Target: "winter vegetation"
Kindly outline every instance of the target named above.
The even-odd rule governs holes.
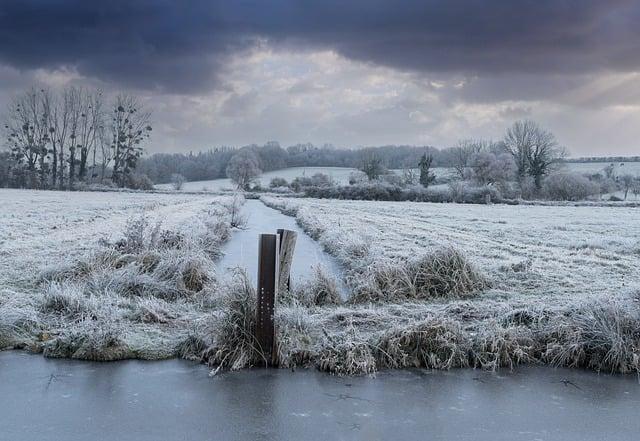
[[[604,195],[612,204],[640,195],[640,177],[620,162],[581,172],[566,162],[566,153],[552,133],[532,121],[516,121],[499,141],[465,140],[450,148],[391,146],[348,150],[299,144],[285,149],[276,143],[238,148],[221,148],[198,154],[141,156],[151,130],[150,115],[134,96],[120,95],[109,101],[99,93],[71,87],[59,92],[34,89],[16,97],[7,114],[7,151],[1,153],[0,185],[42,190],[0,190],[4,210],[0,216],[0,348],[22,348],[49,356],[105,361],[132,358],[152,359],[179,357],[207,362],[213,373],[267,364],[255,336],[256,287],[241,267],[222,272],[215,265],[233,231],[245,228],[248,214],[242,208],[246,194],[291,217],[344,267],[344,281],[321,268],[315,268],[310,279],[279,295],[276,316],[278,366],[311,367],[339,375],[372,374],[381,369],[412,367],[438,368],[477,367],[490,370],[530,362],[624,373],[640,371],[640,281],[632,275],[640,262],[636,208],[631,203],[613,207],[595,206]],[[220,179],[234,192],[226,195],[186,194],[205,187],[206,179]],[[150,189],[158,182],[166,192],[91,192],[93,186]],[[593,205],[563,204],[548,201],[578,202],[587,200]],[[337,288],[344,283],[348,289],[346,300]],[[58,190],[89,190],[66,194]]]
[[[0,216],[2,236],[2,253],[0,257],[0,347],[24,348],[51,357],[65,357],[94,360],[111,360],[129,358],[155,359],[173,357],[185,351],[193,324],[216,311],[217,294],[223,282],[214,265],[231,233],[232,213],[237,212],[242,199],[124,193],[74,193],[1,190],[5,209]]]
[[[113,185],[119,187],[151,189],[152,184],[147,177],[135,173],[138,160],[143,152],[143,144],[148,138],[152,129],[150,122],[150,114],[136,97],[128,94],[120,94],[109,100],[98,90],[88,90],[72,86],[59,91],[33,88],[16,96],[8,107],[3,125],[6,151],[1,153],[0,187],[73,190],[88,184]]]
[[[421,156],[415,155],[415,150],[396,148],[398,156],[392,156],[388,148],[371,148],[356,150],[359,159],[353,164],[356,168],[290,168],[272,171],[276,163],[285,166],[291,153],[272,143],[263,147],[251,146],[243,148],[231,155],[226,170],[228,180],[199,181],[188,184],[191,190],[222,190],[226,188],[257,192],[293,193],[313,198],[336,199],[471,203],[522,203],[526,201],[599,201],[616,202],[629,200],[640,193],[640,167],[635,167],[636,163],[600,163],[598,170],[595,162],[566,162],[566,150],[559,146],[553,134],[531,121],[524,120],[516,122],[506,130],[504,138],[497,142],[482,140],[462,140],[454,147],[442,150],[423,148]],[[318,156],[327,161],[331,148],[306,150],[326,154]],[[263,158],[266,153],[273,154],[281,160],[265,163]]]
[[[316,267],[310,279],[279,295],[276,316],[279,367],[313,367],[339,375],[371,374],[381,369],[412,367],[438,368],[473,367],[492,369],[534,363],[587,368],[607,372],[640,372],[640,281],[632,276],[640,258],[635,208],[623,207],[472,205],[328,200],[263,196],[262,202],[290,216],[344,266],[348,298],[340,298],[335,275]],[[241,197],[179,194],[62,192],[1,190],[6,209],[1,213],[0,298],[0,348],[24,348],[47,356],[100,360],[181,357],[206,362],[214,372],[263,365],[265,358],[255,338],[256,293],[253,278],[240,268],[225,272],[216,268],[216,260],[224,250],[224,243],[246,218]]]
[[[557,366],[583,367],[606,372],[639,372],[640,280],[630,276],[638,264],[640,253],[635,208],[518,206],[473,206],[379,202],[328,201],[263,197],[263,202],[297,218],[298,223],[345,265],[351,297],[345,304],[304,309],[300,301],[280,312],[280,338],[287,343],[281,350],[284,364],[298,364],[300,359],[337,374],[367,374],[383,368],[411,367],[446,368],[471,366],[493,369],[527,363],[542,363]]]
[[[605,198],[612,201],[625,200],[640,193],[640,173],[622,162],[609,164],[600,170],[579,173],[567,166],[565,149],[561,147],[553,134],[533,121],[521,120],[507,128],[502,139],[497,141],[467,139],[450,148],[395,146],[342,149],[301,144],[283,148],[276,142],[239,148],[223,147],[196,154],[159,154],[143,159],[143,148],[151,133],[150,113],[136,97],[124,93],[107,99],[100,91],[69,87],[59,91],[33,88],[15,96],[4,115],[5,150],[0,152],[0,187],[76,190],[117,187],[151,190],[157,183],[175,191],[186,189],[198,191],[209,188],[206,179],[228,179],[215,185],[213,191],[225,188],[259,191],[293,192],[316,198],[371,200],[486,203],[525,200],[583,201]],[[319,172],[295,176],[283,171],[260,180],[262,174],[297,166],[310,167],[340,167],[354,170],[347,179],[334,180],[330,174]],[[592,160],[572,165],[593,166]],[[268,180],[274,177],[284,178],[274,183]]]

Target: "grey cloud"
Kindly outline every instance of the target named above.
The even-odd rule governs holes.
[[[229,56],[253,47],[261,38],[281,47],[333,49],[349,58],[416,72],[449,72],[483,76],[499,73],[579,73],[603,70],[632,70],[640,68],[640,33],[637,22],[640,17],[640,3],[631,0],[539,1],[470,1],[452,0],[402,1],[360,0],[347,2],[332,0],[320,2],[294,0],[227,2],[223,0],[179,2],[168,0],[144,0],[96,2],[73,0],[5,0],[0,7],[0,62],[20,68],[53,68],[65,65],[76,66],[80,73],[105,81],[128,86],[182,93],[194,93],[211,88]]]

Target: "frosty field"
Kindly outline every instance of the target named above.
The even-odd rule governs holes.
[[[178,343],[185,338],[192,320],[212,309],[206,302],[217,283],[214,262],[230,233],[225,205],[230,199],[187,195],[166,195],[135,193],[46,192],[15,190],[0,190],[0,200],[3,208],[0,214],[0,347],[22,347],[54,356],[102,360],[125,358],[162,358],[174,355]]]
[[[495,282],[485,296],[557,299],[562,302],[572,298],[583,298],[594,295],[605,295],[612,298],[640,289],[640,277],[634,275],[640,261],[640,221],[637,208],[480,205],[297,199],[265,199],[268,203],[296,213],[300,223],[320,237],[327,248],[343,257],[343,249],[332,246],[332,240],[347,237],[370,246],[369,253],[377,259],[394,259],[411,257],[442,247],[453,247],[458,249]]]
[[[270,180],[276,177],[283,178],[290,182],[297,177],[309,177],[317,173],[328,174],[336,183],[344,185],[348,183],[349,176],[355,169],[343,167],[293,167],[284,169],[272,171],[261,174],[257,181],[263,186],[268,187]],[[182,189],[186,191],[208,191],[215,192],[225,190],[233,190],[235,186],[230,179],[214,179],[216,180],[186,182]],[[172,189],[172,184],[160,184],[155,187],[161,189]]]
[[[264,196],[261,202],[290,216],[340,262],[344,270],[347,300],[342,300],[334,273],[321,268],[310,271],[311,278],[280,294],[276,317],[278,363],[282,367],[311,367],[341,375],[370,374],[385,368],[425,367],[430,368],[477,367],[488,369],[526,364],[584,367],[605,372],[640,372],[640,281],[636,273],[640,257],[638,209],[624,207],[524,206],[337,201]],[[214,372],[265,364],[253,334],[256,306],[254,275],[220,267],[218,260],[234,230],[235,216],[244,199],[228,196],[128,193],[72,193],[0,190],[3,210],[0,214],[0,348],[22,348],[48,356],[95,360],[185,358],[206,362]],[[241,208],[248,216],[258,200]]]

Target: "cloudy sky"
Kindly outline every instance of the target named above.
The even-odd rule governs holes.
[[[395,144],[450,146],[461,138],[478,137],[498,139],[515,119],[532,118],[554,132],[573,155],[640,154],[640,1],[635,0],[439,1],[321,0],[236,1],[110,0],[102,2],[51,0],[0,0],[0,109],[16,93],[32,85],[59,87],[70,84],[98,87],[109,93],[124,89],[139,94],[153,110],[154,134],[151,151],[191,151],[219,145],[242,145],[277,140],[286,145],[302,142],[348,146]]]

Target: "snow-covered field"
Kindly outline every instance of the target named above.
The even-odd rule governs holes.
[[[332,275],[319,271],[309,280],[280,295],[275,315],[280,366],[311,366],[338,374],[367,374],[380,369],[418,366],[443,369],[472,366],[490,369],[522,363],[542,363],[618,372],[640,372],[640,254],[638,209],[625,207],[521,206],[338,201],[264,196],[264,203],[296,217],[299,224],[343,264],[350,298],[343,303]],[[256,295],[252,281],[242,273],[222,274],[215,262],[232,232],[230,227],[237,200],[227,196],[173,194],[62,192],[0,190],[0,348],[26,348],[49,356],[101,360],[178,357],[202,360],[211,366],[235,369],[260,364],[265,360],[254,339]]]
[[[640,263],[640,211],[636,208],[610,207],[571,207],[440,204],[420,203],[267,198],[272,203],[286,206],[290,212],[297,211],[298,220],[312,231],[322,231],[322,239],[330,250],[333,237],[352,237],[370,246],[372,255],[391,259],[411,257],[439,247],[455,247],[461,251],[496,282],[486,295],[495,296],[520,296],[564,300],[572,298],[603,294],[613,297],[632,291],[640,291],[640,275],[636,273]]]
[[[62,259],[76,257],[89,250],[94,249],[99,239],[114,240],[121,237],[128,218],[146,214],[152,223],[161,220],[165,228],[173,228],[208,207],[212,201],[212,196],[114,192],[70,192],[0,189],[0,284],[0,288],[21,281],[26,282],[35,280],[38,271],[45,265],[54,264]]]
[[[221,281],[216,272],[215,261],[230,234],[229,219],[231,197],[117,192],[65,192],[18,190],[0,190],[0,348],[13,347],[42,351],[48,356],[104,360],[128,358],[159,358],[175,356],[197,320],[207,316],[213,310],[212,303]]]
[[[283,178],[290,182],[297,177],[310,177],[317,173],[328,174],[337,184],[348,184],[349,176],[356,169],[340,167],[292,167],[285,169],[267,172],[262,174],[257,181],[263,186],[268,186],[271,180],[276,177]],[[196,181],[184,183],[183,191],[209,191],[213,192],[225,190],[233,190],[235,186],[229,178],[204,181]],[[172,189],[172,184],[160,184],[155,187],[161,189]]]

